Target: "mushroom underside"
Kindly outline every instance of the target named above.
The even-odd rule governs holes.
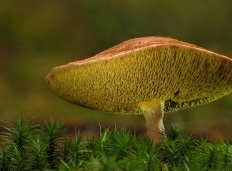
[[[216,100],[215,97],[203,97],[201,98],[197,98],[192,100],[179,102],[175,101],[171,99],[165,100],[164,103],[164,112],[167,113],[176,111],[192,107],[204,104],[209,103],[212,101]]]

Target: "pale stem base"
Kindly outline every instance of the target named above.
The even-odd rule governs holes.
[[[143,102],[138,105],[141,110],[143,111],[144,115],[146,121],[147,135],[149,138],[153,143],[153,144],[157,144],[163,141],[165,136],[165,129],[163,123],[163,119],[164,115],[163,110],[164,106],[164,102],[158,99],[154,99],[150,101]]]

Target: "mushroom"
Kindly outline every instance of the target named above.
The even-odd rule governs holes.
[[[165,134],[163,122],[164,113],[171,112],[211,102],[220,98],[228,94],[232,93],[232,59],[197,46],[166,37],[144,37],[129,40],[117,45],[94,56],[83,60],[73,62],[54,68],[46,78],[51,89],[60,97],[67,101],[83,107],[96,110],[127,114],[143,114],[146,120],[147,134],[154,144],[161,142],[164,138]]]

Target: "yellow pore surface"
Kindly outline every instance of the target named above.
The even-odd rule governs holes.
[[[73,62],[53,69],[51,74],[47,76],[47,78],[50,88],[60,97],[70,102],[87,108],[105,111],[110,111],[118,113],[128,113],[141,114],[142,112],[138,106],[139,103],[153,99],[162,99],[164,102],[164,112],[168,112],[208,103],[232,92],[232,60],[221,55],[211,52],[199,47],[185,43],[172,39],[167,38],[166,44],[159,44],[151,43],[151,45],[126,49],[124,44],[124,48],[117,52],[118,45],[112,48],[113,53],[107,53],[103,52],[91,58],[81,61]]]

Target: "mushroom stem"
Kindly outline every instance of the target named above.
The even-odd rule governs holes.
[[[158,144],[158,143],[163,141],[165,136],[165,131],[163,123],[164,112],[163,111],[164,105],[164,101],[163,101],[159,99],[153,99],[150,101],[145,101],[138,104],[138,106],[143,112],[146,122],[147,131],[147,135],[149,138],[153,143],[154,144]]]

